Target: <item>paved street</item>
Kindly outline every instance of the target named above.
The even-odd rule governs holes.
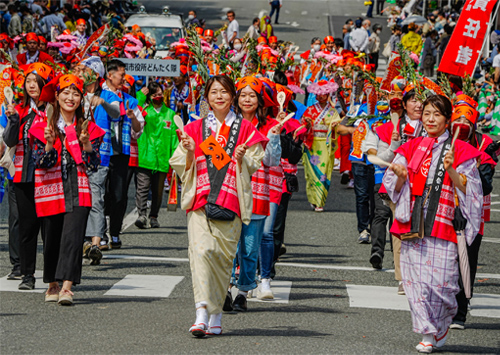
[[[7,211],[6,200],[0,207],[0,354],[49,354],[90,353],[95,354],[220,353],[315,354],[336,353],[359,354],[399,354],[416,353],[415,346],[422,338],[412,332],[410,314],[405,296],[398,296],[389,243],[387,247],[382,271],[373,270],[369,262],[370,246],[357,244],[354,192],[339,184],[340,174],[334,170],[330,192],[324,213],[316,213],[310,210],[305,193],[304,173],[299,168],[300,192],[294,195],[290,203],[285,240],[287,252],[280,260],[276,278],[272,285],[277,297],[272,301],[249,300],[247,313],[225,314],[222,319],[224,334],[219,337],[194,338],[187,332],[195,318],[190,271],[187,256],[187,234],[185,213],[179,209],[175,212],[160,211],[160,229],[139,230],[134,225],[134,187],[130,189],[126,228],[121,236],[123,243],[122,249],[105,252],[105,257],[100,266],[91,266],[85,261],[81,285],[75,287],[75,306],[67,307],[44,303],[43,296],[47,286],[42,283],[42,245],[40,240],[36,289],[32,291],[17,291],[18,281],[6,281],[5,276],[9,273]],[[472,304],[465,330],[452,331],[446,345],[439,353],[500,353],[500,172],[495,175],[492,209],[492,222],[486,225]],[[310,37],[329,35],[329,20],[334,22],[334,31],[339,31],[347,16],[354,17],[366,11],[361,0],[343,1],[285,0],[277,32],[278,37],[292,38],[306,50]],[[189,8],[199,9],[198,16],[209,20],[207,28],[220,28],[223,7],[233,7],[242,28],[246,28],[260,9],[267,9],[267,1],[231,1],[169,1],[172,11],[186,14]],[[150,1],[158,8],[164,1]]]

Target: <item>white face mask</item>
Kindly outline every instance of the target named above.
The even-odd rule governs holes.
[[[376,33],[379,34],[381,33],[381,30],[377,30]]]
[[[188,18],[190,20],[194,19],[194,15],[189,15]]]
[[[320,45],[314,45],[313,47],[314,51],[319,51],[321,47]]]
[[[241,49],[242,45],[240,44],[236,44],[235,46],[234,44],[234,49],[239,50]]]

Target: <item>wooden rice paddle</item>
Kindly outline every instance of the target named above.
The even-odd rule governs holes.
[[[11,87],[8,86],[4,88],[4,94],[6,101],[7,99],[7,104],[10,105],[14,103],[14,93]]]
[[[87,118],[82,124],[82,131],[85,131],[83,132],[87,131],[89,123],[89,121]]]
[[[389,167],[391,166],[391,163],[389,163],[383,160],[377,156],[376,155],[368,154],[367,157],[368,161],[375,165]]]
[[[282,126],[290,119],[294,116],[295,112],[293,112],[289,114],[283,119],[284,120],[280,122],[280,126],[281,124]]]
[[[174,122],[178,128],[179,128],[181,132],[184,132],[184,124],[182,119],[179,115],[175,115],[174,118]]]
[[[457,139],[460,132],[460,127],[457,127],[457,129],[453,137],[451,147],[453,149],[455,145],[456,139]]]
[[[391,123],[392,122],[394,127],[394,131],[397,131],[398,127],[399,115],[397,113],[393,112],[392,111],[390,115],[391,119]]]
[[[486,138],[483,138],[479,148],[478,149],[480,152],[483,147],[483,145],[484,145],[486,140],[484,139]]]
[[[195,119],[195,120],[199,120],[202,118],[198,116],[199,115],[191,114],[191,117]]]
[[[47,126],[50,126],[54,110],[53,106],[51,104],[47,104],[46,112],[47,122]]]
[[[245,145],[247,145],[249,142],[253,137],[255,133],[255,131],[253,131],[248,138],[244,144]]]
[[[283,110],[284,103],[286,99],[286,94],[283,92],[279,92],[277,95],[277,100],[280,106],[280,111],[278,112],[282,112]]]

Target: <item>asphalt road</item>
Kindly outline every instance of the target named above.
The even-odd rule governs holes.
[[[196,339],[187,332],[195,317],[189,265],[187,261],[187,240],[186,219],[184,211],[169,212],[163,208],[158,219],[162,227],[154,230],[139,230],[133,225],[122,233],[123,249],[106,252],[101,266],[84,265],[82,284],[74,288],[75,304],[72,308],[43,303],[44,287],[39,276],[36,281],[39,292],[15,292],[18,281],[0,281],[0,353],[5,354],[87,354],[229,353],[242,352],[287,354],[334,353],[359,354],[397,354],[416,353],[415,346],[422,338],[412,332],[410,312],[399,309],[406,304],[404,296],[395,296],[397,283],[394,279],[392,254],[387,243],[383,271],[374,271],[369,264],[370,246],[357,244],[354,192],[339,184],[340,175],[335,171],[324,214],[310,211],[306,197],[303,171],[299,170],[300,191],[291,199],[285,241],[288,252],[281,257],[273,287],[280,286],[281,301],[249,302],[249,312],[242,314],[224,314],[223,319],[224,336]],[[452,331],[446,345],[439,353],[500,353],[500,261],[500,197],[493,196],[492,222],[486,225],[475,289],[475,297],[465,331]],[[361,1],[284,1],[281,21],[297,22],[301,27],[277,26],[278,36],[292,35],[301,44],[319,32],[328,34],[328,14],[345,18],[365,11]],[[262,8],[266,8],[267,1],[170,1],[169,5],[185,14],[192,5],[217,28],[224,7],[235,7],[240,24],[247,23]],[[8,274],[10,267],[8,256],[7,208],[6,201],[0,205],[0,277]],[[132,185],[129,195],[129,213],[134,207],[134,189]],[[494,178],[495,194],[500,190],[500,176],[498,172]],[[40,241],[37,269],[42,270],[43,266]],[[361,295],[354,296],[353,289],[361,290]],[[301,11],[308,11],[310,16],[301,15]]]

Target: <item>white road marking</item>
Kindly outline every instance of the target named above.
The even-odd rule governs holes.
[[[335,270],[358,271],[381,272],[394,273],[394,269],[385,269],[377,270],[371,267],[349,266],[325,265],[300,263],[278,262],[277,266],[294,267],[302,268],[323,269]],[[189,258],[154,257],[131,255],[115,254],[117,255],[106,254],[102,257],[105,259],[123,259],[146,260],[154,261],[177,262],[189,262]],[[500,274],[477,274],[475,278],[483,278],[500,279]]]
[[[496,209],[492,209],[489,211],[494,212],[500,212],[500,210]]]
[[[410,309],[406,296],[397,295],[397,287],[372,286],[347,284],[346,287],[349,297],[349,303],[350,307],[378,309],[396,310],[409,311]],[[475,294],[471,301],[471,315],[492,318],[500,318],[500,295],[490,294]]]
[[[41,293],[45,292],[48,288],[48,284],[43,283],[43,273],[40,269],[35,272],[36,283],[35,281],[35,289],[31,290],[19,290],[18,287],[22,280],[7,280],[7,276],[0,278],[0,291],[16,292],[29,293]]]
[[[156,297],[167,298],[174,289],[177,284],[181,282],[184,278],[183,276],[150,275],[135,275],[131,274],[126,276],[120,281],[113,285],[103,296],[118,296],[141,297]]]
[[[500,204],[500,200],[499,202],[491,202],[491,205],[499,205]]]
[[[491,194],[491,197],[496,197],[500,196],[500,195],[496,194]]]
[[[500,243],[500,238],[483,238],[482,241],[485,242],[496,243]]]
[[[251,298],[246,298],[250,302],[278,303],[285,304],[289,303],[289,298],[291,290],[292,285],[292,281],[272,281],[271,286],[272,291],[275,299],[263,300],[259,300],[257,297],[258,292],[258,288],[253,290]],[[233,299],[238,295],[238,289],[234,286],[231,291]]]

